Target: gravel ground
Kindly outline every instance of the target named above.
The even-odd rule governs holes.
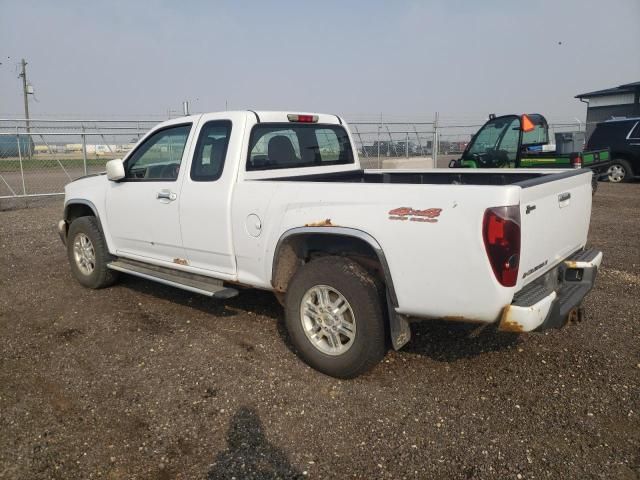
[[[474,338],[473,327],[434,321],[413,325],[413,340],[401,352],[391,352],[374,371],[353,381],[336,380],[312,371],[291,352],[282,328],[283,310],[270,294],[248,290],[225,304],[128,276],[110,290],[84,290],[71,276],[54,226],[61,212],[60,203],[0,211],[0,479],[56,479],[381,478],[638,478],[640,474],[640,313],[640,183],[620,185],[602,184],[595,198],[590,243],[606,252],[596,289],[586,298],[586,320],[559,331],[513,336],[486,329]]]

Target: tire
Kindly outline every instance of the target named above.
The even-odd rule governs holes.
[[[630,182],[633,176],[633,172],[630,165],[628,161],[623,159],[614,159],[607,172],[607,178],[609,182],[614,183],[623,183]]]
[[[596,193],[598,188],[598,175],[594,172],[592,176],[592,196],[595,196]]]
[[[98,222],[94,216],[84,216],[76,219],[72,222],[67,235],[67,255],[73,275],[79,283],[85,287],[93,289],[103,288],[112,285],[117,279],[117,272],[108,269],[107,265],[113,258],[108,251],[105,240]]]
[[[384,302],[381,284],[356,262],[343,257],[329,256],[314,260],[299,269],[290,282],[285,299],[286,325],[289,335],[297,354],[311,367],[330,376],[344,379],[353,378],[371,369],[383,358],[386,352]],[[333,311],[322,311],[322,305],[332,305]],[[345,312],[337,314],[338,307]],[[323,303],[323,291],[327,296]]]

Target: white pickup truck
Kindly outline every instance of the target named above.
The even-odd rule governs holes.
[[[603,253],[585,249],[591,210],[591,170],[479,169],[457,170],[362,170],[346,123],[338,115],[243,111],[200,114],[163,122],[142,138],[126,158],[108,161],[106,173],[76,180],[66,186],[64,215],[59,225],[74,277],[87,288],[110,286],[122,272],[224,300],[238,294],[235,284],[273,291],[284,306],[287,329],[297,353],[311,366],[334,377],[351,378],[369,369],[382,359],[390,342],[396,350],[410,340],[410,320],[437,319],[495,325],[502,331],[523,332],[560,327],[580,313],[580,304],[593,285]]]

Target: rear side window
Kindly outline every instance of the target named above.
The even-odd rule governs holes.
[[[627,139],[640,140],[640,122],[635,123],[635,127],[631,130]]]
[[[612,124],[602,123],[604,124],[598,124],[591,135],[588,141],[587,149],[591,149],[606,148],[612,144],[614,140],[618,141],[618,136],[616,135],[615,126]]]
[[[230,121],[225,120],[209,121],[202,128],[196,146],[191,169],[191,179],[195,181],[214,181],[221,177],[226,156],[232,125]]]
[[[343,127],[335,125],[297,124],[288,123],[286,124],[259,124],[254,127],[251,134],[249,146],[249,153],[246,167],[247,171],[307,167],[329,165],[350,164],[355,162],[348,135]]]

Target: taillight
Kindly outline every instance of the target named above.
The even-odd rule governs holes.
[[[571,158],[571,163],[574,169],[575,168],[582,168],[582,158],[580,155],[576,155]]]
[[[515,286],[517,281],[521,240],[520,219],[520,213],[519,206],[492,207],[486,210],[483,219],[483,238],[487,254],[496,278],[503,286],[510,287]]]

